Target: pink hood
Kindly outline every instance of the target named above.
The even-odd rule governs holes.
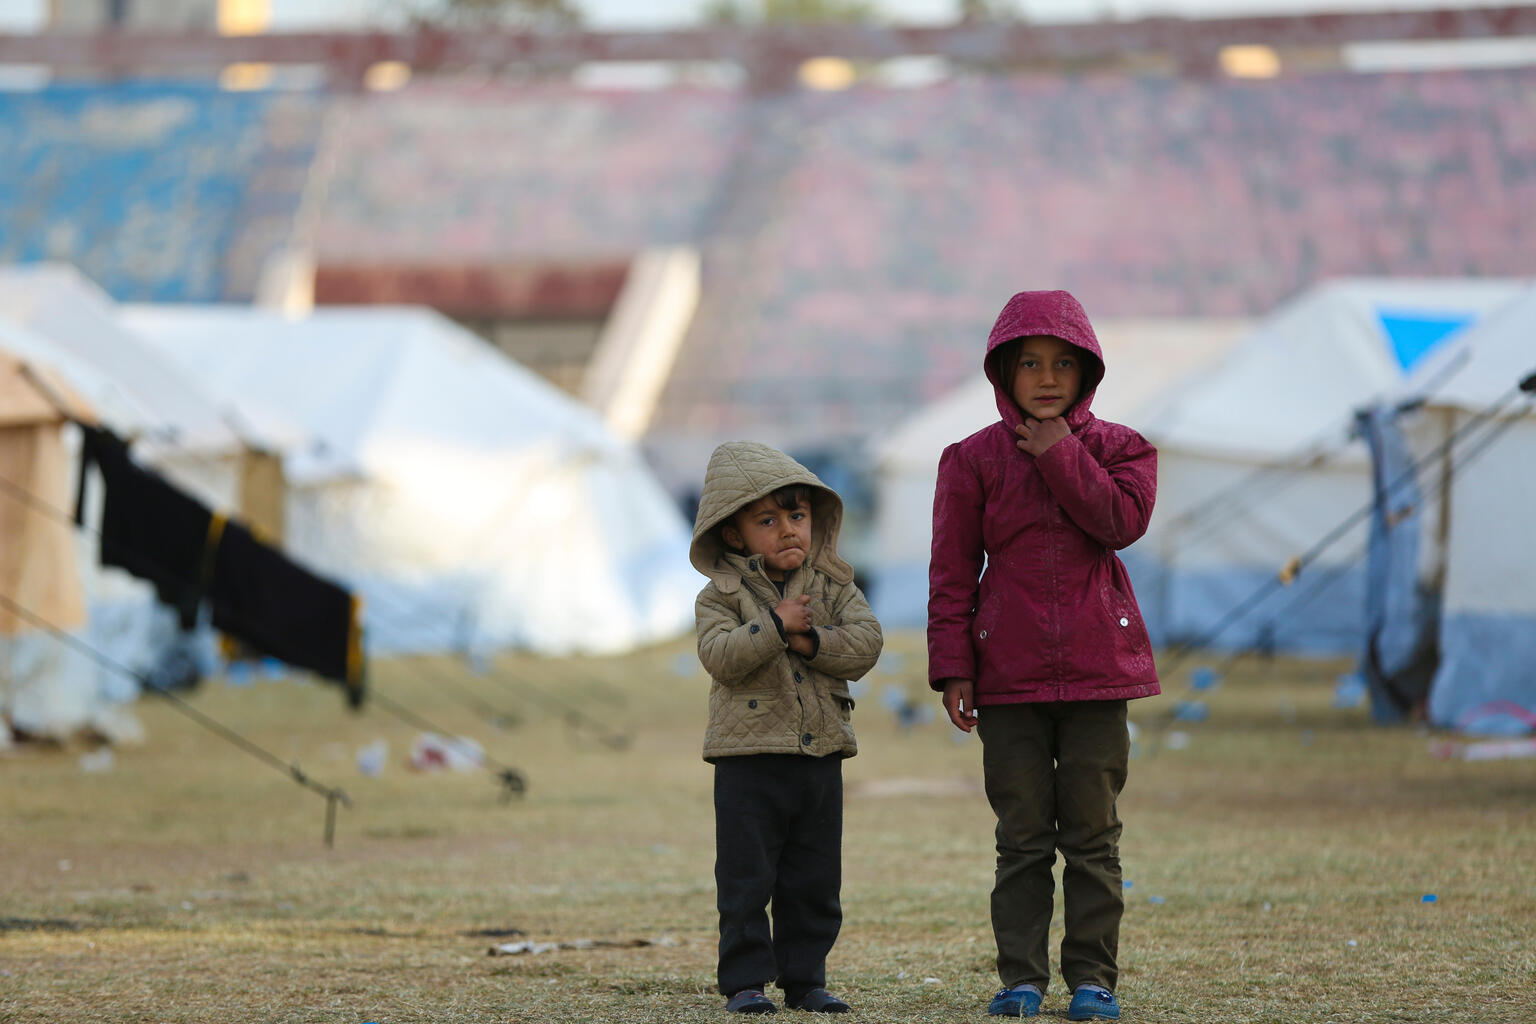
[[[1090,409],[1093,396],[1104,375],[1104,360],[1101,348],[1083,307],[1069,292],[1057,290],[1019,292],[1011,298],[1000,313],[989,335],[984,365],[985,371],[995,390],[998,409],[1010,429],[1022,422],[1022,414],[1010,395],[1009,382],[1002,380],[998,357],[1000,348],[1013,339],[1029,336],[1046,335],[1060,338],[1082,350],[1090,359],[1085,367],[1081,393],[1067,414],[1068,423],[1075,430],[1091,419]]]

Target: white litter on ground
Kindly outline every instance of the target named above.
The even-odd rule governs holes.
[[[655,939],[634,939],[620,940],[586,939],[547,941],[526,940],[494,945],[487,951],[490,956],[533,955],[562,950],[578,950],[665,947],[675,947],[681,943],[673,936],[662,936]]]

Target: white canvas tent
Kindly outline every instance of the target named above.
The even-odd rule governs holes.
[[[54,366],[95,409],[101,421],[119,432],[141,439],[134,453],[160,467],[207,502],[228,506],[233,502],[234,461],[245,444],[227,412],[205,394],[182,368],[147,344],[119,322],[117,305],[71,265],[36,264],[0,268],[0,318],[25,331],[10,338],[15,354]]]
[[[1213,635],[1232,610],[1270,585],[1290,560],[1308,551],[1370,500],[1369,456],[1353,434],[1354,411],[1378,401],[1400,399],[1408,393],[1410,372],[1456,335],[1514,298],[1522,287],[1515,281],[1349,279],[1317,286],[1280,307],[1239,342],[1217,366],[1196,372],[1166,392],[1138,426],[1160,448],[1158,505],[1148,534],[1126,557],[1153,635],[1163,642],[1203,641],[1227,649],[1271,649],[1300,653],[1356,653],[1363,631],[1365,525],[1322,551],[1289,588],[1277,588],[1250,613]]]
[[[689,528],[630,443],[614,438],[598,416],[450,321],[428,310],[396,307],[326,308],[300,319],[242,308],[130,307],[124,318],[213,391],[254,416],[275,409],[324,445],[289,457],[288,550],[297,559],[363,593],[366,643],[370,650],[460,650],[514,646],[546,653],[614,652],[675,635],[690,626],[698,583],[687,561]]]
[[[983,344],[978,339],[976,375],[960,387],[923,409],[876,445],[872,456],[876,470],[877,505],[870,579],[870,600],[881,621],[894,626],[920,626],[926,621],[927,583],[935,476],[942,449],[999,419],[993,388],[980,369]],[[1252,322],[1236,319],[1110,319],[1099,322],[1095,328],[1107,358],[1107,373],[1094,398],[1095,414],[1147,430],[1144,412],[1175,380],[1223,355]]]
[[[0,268],[0,346],[25,363],[51,373],[78,398],[83,409],[69,409],[136,441],[134,453],[209,505],[227,509],[237,504],[241,469],[250,448],[222,410],[179,367],[117,322],[118,310],[109,297],[72,267],[52,264]],[[134,728],[112,709],[137,695],[137,683],[45,633],[35,633],[12,643],[2,670],[30,697],[30,731],[63,737],[88,726],[122,735]],[[157,605],[151,586],[117,569],[101,569],[94,527],[99,517],[100,488],[89,489],[85,529],[75,532],[76,565],[87,611],[86,624],[70,632],[119,664],[140,673],[150,673],[177,632],[172,615]],[[78,461],[79,434],[66,427],[61,454],[73,473]],[[73,478],[66,493],[48,499],[61,512],[73,512]]]
[[[1427,711],[1431,723],[1439,727],[1529,732],[1536,717],[1536,531],[1532,528],[1536,497],[1536,394],[1518,389],[1536,371],[1536,287],[1458,338],[1458,344],[1425,366],[1414,381],[1436,385],[1424,412],[1414,417],[1408,433],[1420,459],[1462,432],[1445,458],[1433,457],[1424,468],[1424,490],[1439,499],[1424,533],[1430,553],[1424,563],[1439,584],[1439,664],[1430,686]]]

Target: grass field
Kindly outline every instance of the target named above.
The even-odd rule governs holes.
[[[503,659],[486,678],[445,662],[376,664],[377,691],[448,729],[471,736],[528,778],[527,795],[505,804],[489,771],[414,773],[404,766],[416,728],[373,707],[351,714],[334,689],[290,682],[205,686],[188,699],[197,708],[353,799],[338,815],[334,848],[322,844],[325,801],[153,698],[138,704],[148,743],[118,752],[110,771],[82,772],[79,749],[0,755],[0,1021],[234,1022],[724,1021],[714,989],[711,773],[699,758],[706,680],[686,673],[688,643],[612,660]],[[1364,710],[1331,707],[1337,664],[1240,665],[1210,698],[1210,720],[1186,727],[1188,746],[1140,750],[1121,806],[1127,898],[1119,990],[1128,1022],[1530,1022],[1536,1014],[1536,762],[1438,760],[1422,731],[1371,727]],[[996,982],[987,913],[993,820],[979,787],[979,745],[938,720],[903,731],[879,698],[892,685],[926,701],[920,636],[896,635],[855,714],[862,754],[846,764],[845,928],[829,964],[830,986],[854,1005],[853,1021],[980,1021]],[[497,942],[595,940],[593,947],[489,957]],[[1172,679],[1167,696],[1132,705],[1144,741],[1183,685]],[[388,768],[376,778],[358,772],[355,751],[381,737],[389,743]],[[1066,1019],[1060,977],[1046,998],[1045,1019]],[[607,732],[629,737],[623,750],[594,741]],[[521,722],[488,725],[487,706]]]

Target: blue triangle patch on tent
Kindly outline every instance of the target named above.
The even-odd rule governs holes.
[[[1476,313],[1427,312],[1404,310],[1391,310],[1382,308],[1377,310],[1378,318],[1400,365],[1405,371],[1410,369],[1421,359],[1451,336],[1476,320]]]

